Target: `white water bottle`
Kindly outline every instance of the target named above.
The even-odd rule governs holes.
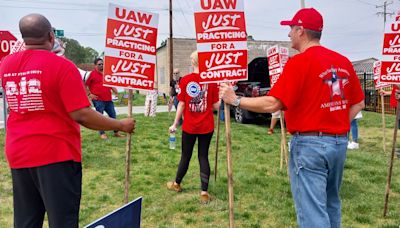
[[[171,131],[169,137],[169,149],[174,150],[176,147],[176,138],[175,131]]]

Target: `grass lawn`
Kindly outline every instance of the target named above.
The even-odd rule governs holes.
[[[215,135],[212,142],[209,155],[212,174],[209,189],[213,199],[208,205],[199,204],[200,182],[196,148],[187,174],[182,184],[184,190],[181,194],[166,190],[166,182],[174,179],[180,156],[180,131],[177,137],[177,150],[169,150],[167,129],[173,118],[174,114],[162,113],[153,118],[136,115],[137,129],[133,139],[130,196],[131,200],[143,195],[142,227],[228,227],[229,222],[226,160],[224,131],[222,127],[219,159],[218,180],[214,182]],[[279,170],[280,152],[280,141],[278,132],[268,137],[266,125],[244,125],[232,123],[232,149],[234,170],[235,218],[236,227],[296,227],[295,213],[286,170]],[[382,134],[380,114],[364,112],[364,118],[359,121],[360,149],[348,152],[341,194],[343,210],[342,227],[400,227],[400,167],[399,160],[395,159],[388,218],[382,218],[387,174],[387,167],[394,123],[394,116],[387,116],[387,153],[382,152]],[[80,221],[81,227],[117,208],[123,204],[124,192],[125,139],[111,138],[107,141],[101,141],[95,131],[82,129],[83,147],[83,192],[81,204]],[[2,152],[0,159],[0,227],[12,227],[12,189],[9,169]],[[0,133],[0,144],[4,142],[4,133]]]
[[[134,94],[133,101],[133,106],[143,106],[145,105],[146,95],[138,93],[135,91],[132,93]],[[128,92],[120,92],[118,96],[118,100],[114,101],[114,105],[117,106],[127,106],[128,98]],[[159,96],[158,99],[157,104],[160,105],[167,105],[166,101],[167,102],[169,98],[170,97],[167,97],[167,101],[161,96]]]

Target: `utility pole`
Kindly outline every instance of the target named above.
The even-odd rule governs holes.
[[[301,8],[305,8],[305,0],[301,0]]]
[[[383,12],[378,12],[377,15],[383,15],[384,19],[384,30],[386,26],[386,16],[388,15],[392,16],[390,15],[394,15],[394,13],[392,12],[387,12],[387,6],[393,3],[393,1],[387,2],[388,1],[384,1],[384,4],[379,6],[376,6],[376,8],[383,8]]]
[[[173,79],[173,21],[172,4],[172,0],[169,0],[169,37],[169,71],[170,76],[169,78],[171,82]]]

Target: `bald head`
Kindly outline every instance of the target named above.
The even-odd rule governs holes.
[[[49,37],[52,31],[52,27],[50,23],[47,19],[47,18],[42,15],[38,14],[29,14],[20,19],[19,26],[22,37],[27,45],[38,45],[46,43],[48,41],[50,41]]]

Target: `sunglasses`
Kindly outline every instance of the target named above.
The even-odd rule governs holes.
[[[101,64],[96,64],[99,66],[103,66],[103,63],[99,63]]]

